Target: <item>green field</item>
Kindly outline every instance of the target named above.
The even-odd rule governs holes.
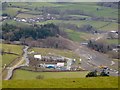
[[[112,23],[104,27],[100,28],[100,30],[107,31],[118,30],[118,24],[116,23]]]
[[[33,10],[32,10],[30,11],[25,12],[25,14],[36,15],[41,15],[43,13],[39,11],[40,12]]]
[[[6,63],[6,65],[10,64],[10,62],[11,62],[18,57],[17,55],[5,54],[3,55],[2,56],[2,65],[3,67]]]
[[[4,44],[0,44],[1,47],[0,46],[0,50],[2,48],[4,51],[5,52],[10,52],[14,53],[18,55],[9,54],[3,54],[2,57],[2,66],[4,66],[6,64],[7,65],[11,63],[12,61],[18,57],[20,56],[17,56],[20,55],[21,55],[23,51],[22,50],[23,46],[17,45]]]
[[[3,88],[8,88],[6,87],[13,88],[118,88],[118,77],[98,77],[94,78],[71,78],[55,79],[51,79],[35,80],[15,80],[3,81],[2,84]]]
[[[28,8],[34,10],[35,8],[48,7],[54,7],[58,9],[59,10],[63,9],[61,10],[68,10],[66,9],[73,10],[81,10],[92,15],[98,16],[102,17],[100,16],[107,18],[119,18],[117,17],[118,13],[117,9],[110,8],[99,6],[95,3],[87,3],[83,2],[79,3],[54,3],[40,2],[41,3],[35,2],[30,3],[32,2],[23,2],[25,3],[21,2],[17,3],[19,2],[10,2],[11,6],[17,6],[21,8]],[[99,10],[96,9],[99,8]]]
[[[41,75],[42,77],[43,75],[43,79],[52,79],[67,78],[78,78],[85,77],[85,76],[88,72],[87,71],[75,72],[36,72],[21,70],[16,70],[14,73],[13,78],[12,76],[12,80],[35,80],[37,76]]]
[[[86,24],[90,24],[91,25],[99,30],[105,31],[118,30],[118,24],[116,23],[112,23],[108,25],[106,25],[110,22],[96,21],[81,21],[71,20],[67,21],[61,20],[48,20],[46,21],[45,21],[37,23],[37,24],[41,24],[39,25],[43,24],[42,25],[50,23],[59,24],[63,23],[68,24],[74,24],[80,27]],[[22,22],[17,22],[13,20],[5,20],[7,21],[3,21],[3,25],[4,24],[6,23],[15,25],[20,26],[26,26],[30,25],[30,24]],[[36,15],[26,14],[20,14],[16,17],[26,18],[33,17],[38,17]]]
[[[31,18],[38,17],[40,15],[35,15],[27,14],[21,13],[23,14],[19,14],[15,17],[22,18]]]
[[[16,2],[11,2],[9,3],[13,6],[18,6],[22,8],[26,8],[26,7],[33,10],[37,7],[37,8],[44,7],[42,6],[47,7],[53,7],[64,6],[60,4],[49,3],[45,2],[38,2],[40,3],[36,2],[18,2],[20,3]]]
[[[81,42],[89,39],[93,37],[95,37],[95,35],[88,33],[75,31],[73,30],[68,29],[64,31],[67,32],[69,38],[74,41]]]
[[[46,48],[33,48],[28,51],[33,51],[38,52],[42,55],[48,55],[49,53],[57,55],[64,56],[70,58],[74,58],[79,59],[79,56],[78,56],[73,52],[69,50],[62,50],[58,49]]]
[[[72,20],[66,21],[68,20],[64,21],[66,20],[48,20],[44,22],[40,22],[37,24],[44,24],[49,23],[53,23],[57,24],[58,23],[67,23],[74,24],[78,26],[83,26],[81,25],[89,24],[97,28],[101,27],[107,24],[109,22],[97,21],[82,21]]]
[[[57,7],[57,8],[62,9],[64,10],[70,8],[68,9],[75,10],[75,9],[78,10],[83,10],[83,11],[91,14],[92,15],[101,16],[107,18],[118,18],[118,14],[117,9],[108,8],[106,7],[102,7],[95,4],[97,3],[89,3],[81,2],[83,3],[79,3],[75,4],[77,3],[73,4],[67,4],[64,6]],[[95,9],[99,8],[101,10],[98,11]],[[112,13],[115,12],[117,13]]]
[[[21,8],[8,8],[5,10],[3,10],[3,13],[7,13],[8,15],[12,16],[12,17],[17,15],[17,14],[20,9]]]
[[[71,40],[76,41],[80,41],[78,42],[83,41],[86,39],[81,38],[82,34],[82,33],[71,30],[68,29],[64,31],[68,33],[68,36]]]
[[[25,27],[31,25],[29,23],[19,22],[12,20],[7,20],[2,22],[3,25],[7,23],[7,24],[16,25],[19,27]]]
[[[119,40],[117,39],[107,39],[107,43],[110,44],[117,44],[115,45],[119,44]]]
[[[109,31],[114,30],[118,30],[118,24],[117,23],[113,23],[109,24],[109,22],[99,21],[83,21],[71,20],[67,21],[63,20],[47,20],[47,21],[36,23],[38,24],[42,24],[43,25],[49,23],[59,24],[62,23],[68,24],[72,24],[76,25],[80,27],[84,25],[89,24],[99,30]],[[107,24],[108,24],[108,25],[107,26]]]
[[[8,51],[21,55],[23,51],[22,50],[23,46],[17,45],[7,44],[0,44],[0,47],[2,45],[2,47],[0,48],[4,49],[5,52],[10,52]]]

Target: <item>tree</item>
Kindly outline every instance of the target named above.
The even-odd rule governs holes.
[[[0,49],[1,54],[3,55],[5,52],[5,50],[4,49]]]
[[[2,9],[4,10],[8,7],[8,3],[7,2],[3,2],[2,5]]]
[[[29,26],[24,27],[20,27],[22,28],[12,25],[10,25],[6,23],[7,24],[3,25],[2,29],[3,31],[2,35],[3,39],[11,41],[19,41],[21,38],[23,41],[23,38],[30,38],[30,37],[34,39],[35,40],[40,39],[44,39],[51,36],[51,37],[59,35],[60,33],[59,27],[51,23],[52,24],[47,24],[39,26],[38,25],[36,26],[31,26],[27,27]]]

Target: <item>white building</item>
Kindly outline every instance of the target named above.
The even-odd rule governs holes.
[[[23,22],[28,22],[24,19],[20,20]]]
[[[39,59],[41,60],[42,58],[42,56],[40,55],[34,55],[34,58]]]
[[[57,67],[63,67],[64,65],[64,63],[57,63]]]

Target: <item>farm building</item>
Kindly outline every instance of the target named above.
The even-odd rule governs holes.
[[[64,65],[64,63],[57,63],[57,67],[63,67]]]
[[[41,61],[42,57],[41,55],[34,55],[35,60],[36,59],[40,59]]]

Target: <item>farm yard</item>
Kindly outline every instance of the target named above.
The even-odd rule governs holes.
[[[70,70],[71,67],[71,70],[82,70],[80,66],[80,60],[79,62],[80,57],[75,54],[74,52],[67,50],[59,50],[55,49],[41,48],[33,48],[29,50],[29,53],[32,53],[28,55],[29,61],[30,61],[29,65],[30,63],[29,67],[25,68],[24,67],[22,68],[26,70],[39,71],[59,71]]]
[[[0,27],[3,29],[0,35],[2,35],[1,39],[4,42],[0,46],[2,46],[1,50],[2,56],[2,76],[3,80],[2,87],[5,88],[65,88],[118,88],[118,72],[119,68],[118,67],[119,57],[117,56],[118,52],[119,45],[118,40],[118,25],[119,27],[118,18],[118,8],[116,8],[116,3],[106,3],[108,4],[101,3],[97,3],[93,2],[89,3],[85,2],[79,3],[67,2],[69,3],[55,2],[4,2],[3,7],[1,20],[2,24]],[[88,73],[97,70],[99,75],[96,77],[85,78]],[[103,71],[107,77],[101,76],[100,72]]]

